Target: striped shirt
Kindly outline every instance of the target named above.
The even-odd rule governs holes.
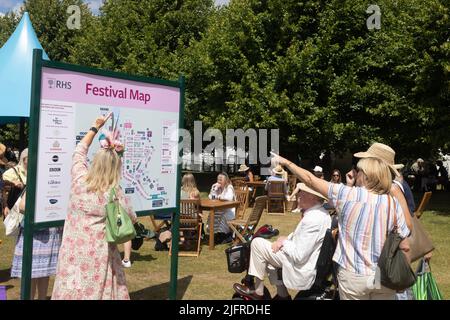
[[[339,235],[337,247],[333,259],[335,262],[348,271],[363,275],[373,275],[376,269],[379,257],[386,239],[386,233],[388,213],[388,207],[390,207],[389,227],[389,231],[393,229],[394,225],[394,214],[396,215],[398,231],[402,238],[406,238],[409,234],[409,230],[406,224],[402,209],[397,200],[386,194],[380,195],[370,192],[365,187],[349,187],[342,184],[337,184],[331,183],[329,188],[328,195],[330,204],[334,206],[338,214]]]

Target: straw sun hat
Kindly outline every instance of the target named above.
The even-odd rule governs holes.
[[[326,201],[328,201],[328,199],[326,197],[310,188],[303,183],[300,183],[299,185],[299,189],[301,190],[317,196],[318,197]]]
[[[238,171],[240,172],[244,172],[250,169],[250,168],[245,165],[246,164],[241,164]]]
[[[355,153],[354,156],[358,158],[368,158],[370,157],[379,159],[385,162],[389,166],[391,170],[397,176],[401,176],[398,170],[403,168],[405,166],[402,164],[395,164],[395,151],[390,147],[384,144],[380,143],[374,143],[369,147],[368,151]]]
[[[277,165],[273,170],[272,168],[272,172],[277,175],[282,175],[286,172],[285,171],[282,167],[281,165]]]

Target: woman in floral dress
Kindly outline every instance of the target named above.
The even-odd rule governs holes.
[[[136,216],[123,192],[119,187],[122,161],[120,156],[123,151],[123,145],[112,137],[101,140],[101,147],[94,157],[91,167],[89,169],[87,162],[88,149],[98,131],[110,116],[97,118],[93,126],[77,146],[73,155],[71,196],[67,217],[65,221],[62,244],[59,255],[56,277],[53,290],[52,299],[61,300],[79,300],[83,299],[106,300],[117,300],[129,299],[129,295],[118,249],[116,244],[106,242],[105,234],[106,230],[106,213],[105,206],[108,201],[109,193],[112,187],[116,187],[116,193],[122,206],[126,209],[133,222],[137,221]]]

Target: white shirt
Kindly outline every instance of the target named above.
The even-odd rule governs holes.
[[[226,222],[235,219],[235,208],[231,208],[218,211],[215,212],[214,223],[214,229],[215,233],[219,232],[226,233],[232,232]],[[209,199],[212,199],[214,194],[216,199],[231,201],[235,200],[235,194],[233,186],[230,184],[219,193],[213,189],[214,184],[209,195]]]
[[[282,270],[283,282],[287,288],[298,290],[306,290],[310,289],[314,282],[316,274],[316,265],[325,234],[327,229],[331,227],[331,218],[328,212],[320,205],[317,205],[304,212],[303,217],[293,233],[292,232],[283,243],[281,250],[284,254]]]

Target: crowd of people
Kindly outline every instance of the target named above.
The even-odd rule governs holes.
[[[399,171],[405,166],[394,163],[395,151],[387,145],[375,142],[367,151],[354,154],[360,161],[343,177],[338,169],[331,170],[330,181],[326,180],[322,167],[316,165],[311,172],[276,154],[272,174],[265,181],[284,181],[286,201],[296,201],[297,207],[292,211],[302,213],[300,222],[289,236],[281,236],[273,243],[265,239],[255,238],[251,244],[249,275],[255,276],[255,287],[251,288],[241,284],[235,284],[235,290],[254,299],[263,298],[264,278],[266,273],[277,288],[277,299],[289,299],[288,289],[309,290],[315,278],[315,266],[326,230],[331,226],[330,208],[336,212],[338,231],[337,245],[333,260],[337,266],[340,299],[403,299],[408,298],[407,290],[403,295],[385,287],[375,288],[366,284],[373,283],[378,262],[386,237],[386,232],[396,227],[402,239],[401,248],[407,256],[409,249],[408,238],[412,229],[412,218],[415,208],[414,200],[410,186]],[[130,267],[131,242],[124,243],[124,259],[121,258],[117,245],[105,242],[105,209],[110,189],[117,188],[116,196],[133,222],[137,222],[137,217],[129,200],[119,186],[121,177],[123,144],[116,140],[107,140],[102,142],[90,166],[87,160],[88,151],[96,135],[107,120],[109,116],[97,118],[88,132],[77,145],[73,155],[70,202],[64,227],[45,229],[34,232],[33,239],[32,279],[32,298],[46,299],[50,276],[56,275],[51,299],[129,299],[123,267]],[[23,149],[16,164],[13,152],[0,143],[0,164],[2,188],[10,187],[8,199],[3,199],[2,213],[6,217],[10,209],[18,202],[21,212],[25,212],[28,151]],[[208,199],[236,200],[235,190],[227,173],[222,172],[217,175],[217,180],[210,189]],[[215,215],[214,230],[222,243],[232,242],[233,235],[227,223],[235,218],[235,209],[227,209]],[[22,277],[23,228],[21,224],[15,248],[10,277]],[[189,173],[182,177],[181,199],[201,199],[194,176]],[[436,162],[436,180],[446,186],[449,176],[441,162]],[[245,181],[252,182],[255,178],[251,169],[244,164],[238,169]],[[423,162],[418,160],[412,168],[422,180],[421,187],[425,178]],[[288,172],[296,176],[300,181],[289,195]],[[274,278],[274,270],[282,268],[282,282]]]
[[[437,160],[435,163],[431,162],[425,162],[422,158],[418,158],[411,166],[407,174],[411,184],[412,184],[415,191],[421,191],[425,192],[428,191],[445,190],[449,191],[449,173],[442,160]]]
[[[340,298],[344,300],[409,299],[407,291],[399,293],[382,285],[378,287],[374,285],[378,263],[388,230],[397,229],[402,239],[400,248],[408,257],[409,247],[409,236],[412,229],[411,217],[414,211],[410,201],[412,196],[408,185],[404,183],[398,170],[401,166],[394,163],[395,153],[389,146],[376,142],[367,151],[354,154],[359,160],[356,166],[346,174],[346,184],[342,183],[340,172],[336,170],[332,171],[331,181],[325,181],[321,168],[317,167],[311,172],[276,154],[275,161],[278,165],[286,168],[300,179],[301,183],[296,188],[298,204],[303,213],[303,217],[293,233],[286,237],[281,236],[273,244],[264,239],[256,239],[251,242],[249,274],[255,277],[255,286],[251,288],[243,284],[235,284],[234,288],[236,292],[251,299],[263,299],[264,277],[267,272],[272,283],[277,286],[277,299],[290,299],[287,289],[306,290],[311,288],[315,275],[315,264],[327,229],[331,227],[331,220],[324,206],[324,201],[336,211],[338,222],[338,234],[337,245],[333,260],[337,267],[337,276]],[[282,282],[273,277],[274,270],[282,267]]]

